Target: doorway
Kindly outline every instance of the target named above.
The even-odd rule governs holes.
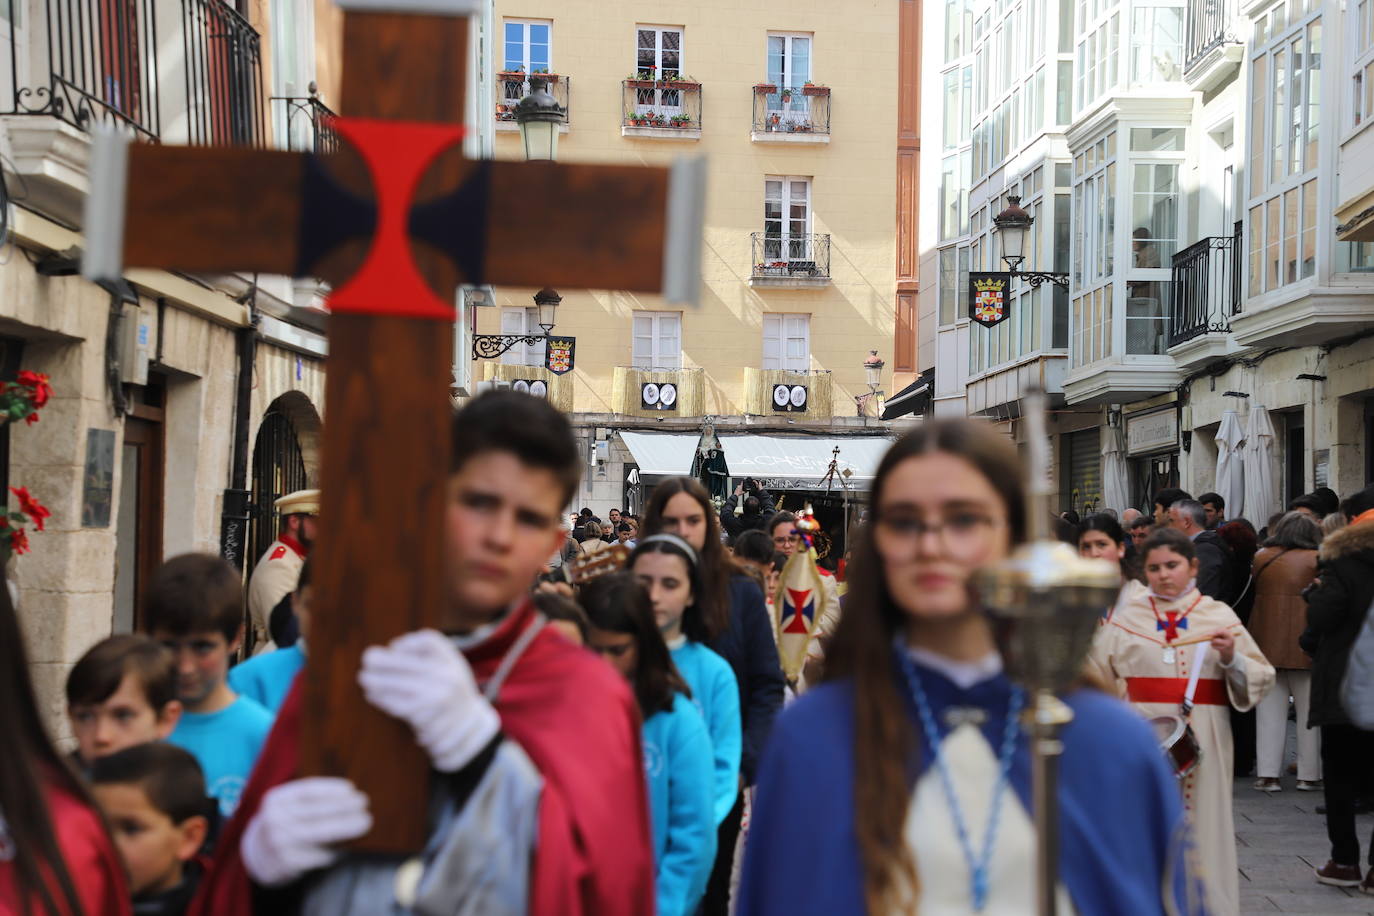
[[[163,389],[150,375],[150,384],[137,396],[132,415],[126,418],[122,446],[121,482],[118,494],[113,632],[118,634],[144,630],[144,590],[163,558],[163,490],[165,457]]]
[[[1305,440],[1305,428],[1301,411],[1286,415],[1284,469],[1284,506],[1288,505],[1297,497],[1305,492],[1306,449]]]

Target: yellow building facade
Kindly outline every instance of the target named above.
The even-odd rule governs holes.
[[[880,400],[869,395],[863,361],[873,349],[886,361],[881,388],[892,392],[896,282],[894,245],[898,50],[898,5],[853,6],[786,3],[770,0],[744,4],[575,0],[498,0],[490,43],[496,158],[524,158],[520,135],[507,109],[529,90],[528,76],[547,77],[550,92],[569,109],[556,157],[563,162],[666,164],[679,156],[706,156],[709,170],[702,303],[697,309],[668,306],[659,296],[564,289],[553,334],[576,337],[575,370],[559,379],[545,372],[542,346],[516,348],[499,359],[473,362],[473,387],[483,380],[545,379],[553,402],[570,413],[589,444],[607,438],[607,428],[699,428],[708,416],[717,428],[806,430],[840,436],[879,432]],[[529,289],[495,289],[491,306],[470,309],[471,330],[481,334],[540,333]],[[774,409],[779,383],[806,388],[805,406]],[[645,403],[645,385],[674,384],[673,409]],[[582,498],[620,502],[613,482],[605,491],[588,484]],[[537,263],[547,239],[528,239],[528,257]]]

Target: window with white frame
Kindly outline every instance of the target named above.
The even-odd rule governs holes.
[[[763,314],[763,355],[761,368],[765,370],[781,370],[804,372],[810,368],[810,314],[773,314]]]
[[[681,369],[681,312],[661,312],[635,311],[632,315],[632,364],[635,368],[652,369]]]
[[[545,332],[538,322],[538,309],[531,307],[505,307],[501,309],[502,335],[542,336]],[[506,365],[545,366],[545,344],[542,340],[537,343],[519,343],[500,356],[501,363]]]
[[[765,95],[766,105],[770,116],[776,114],[782,120],[801,123],[810,120],[810,108],[813,98],[800,90],[811,78],[812,35],[805,33],[768,33],[766,49],[766,70],[767,82],[778,87],[780,91]]]
[[[940,240],[946,241],[968,232],[968,195],[971,182],[971,150],[966,150],[945,157],[942,163],[941,181],[938,191],[938,204],[940,216]]]
[[[1353,15],[1348,15],[1350,51],[1352,82],[1350,127],[1358,126],[1374,118],[1374,0],[1354,0]]]
[[[503,55],[503,71],[522,71],[526,74],[553,72],[551,51],[552,23],[546,20],[505,19],[503,23],[504,30]],[[509,104],[515,104],[529,92],[528,80],[520,81],[507,80],[502,83],[502,95]]]
[[[1317,240],[1317,180],[1322,44],[1322,23],[1318,12],[1288,20],[1282,3],[1256,24],[1256,51],[1251,58],[1252,105],[1250,126],[1248,236],[1248,294],[1253,296],[1313,277],[1316,272]]]
[[[299,0],[282,0],[271,5],[271,46],[274,95],[290,99],[299,99],[308,95],[315,77],[313,4]],[[313,120],[308,111],[299,111],[289,102],[273,105],[271,113],[274,123],[274,135],[282,141],[284,148],[294,150],[310,150],[314,148]],[[118,95],[118,87],[110,87]]]
[[[810,231],[811,223],[811,180],[805,177],[770,176],[765,178],[764,215],[764,257],[766,262],[803,260],[808,261],[814,260]]]
[[[972,14],[973,0],[946,0],[945,9],[945,61],[948,63],[967,53],[971,49],[973,19]]]
[[[969,139],[971,103],[972,99],[972,66],[951,69],[943,75],[944,87],[944,110],[943,141],[944,149],[951,150],[967,143]]]
[[[1184,130],[1180,128],[1132,128],[1129,133],[1131,164],[1131,254],[1126,276],[1125,353],[1161,355],[1166,351],[1173,257],[1179,247],[1180,215],[1179,169],[1184,147]]]
[[[1073,263],[1071,318],[1071,361],[1076,368],[1106,358],[1112,351],[1113,278],[1115,273],[1114,244],[1115,232],[1117,132],[1112,131],[1076,154],[1074,160],[1073,223],[1076,227]]]
[[[1118,79],[1119,24],[1120,14],[1117,6],[1100,0],[1078,0],[1078,23],[1075,65],[1075,109],[1080,111],[1092,105],[1096,100],[1116,87]]]
[[[968,314],[968,276],[970,268],[970,247],[966,244],[941,249],[939,253],[939,273],[938,277],[939,295],[939,325],[951,325],[958,319],[966,318]]]
[[[635,69],[641,77],[659,80],[679,80],[683,78],[682,73],[683,28],[679,27],[667,27],[644,25],[637,25]],[[682,102],[680,89],[644,88],[636,90],[636,105],[643,111],[651,110],[662,111],[669,116],[681,113]]]
[[[1137,1],[1132,7],[1131,52],[1131,68],[1130,79],[1133,84],[1148,84],[1176,81],[1182,77],[1185,4],[1180,0],[1148,0],[1144,2]]]

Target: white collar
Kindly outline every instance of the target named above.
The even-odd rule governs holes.
[[[962,690],[967,690],[978,684],[992,679],[1002,673],[1004,665],[1000,654],[994,651],[974,662],[957,661],[929,650],[919,647],[907,646],[906,650],[910,657],[919,664],[929,668],[944,676]]]
[[[1174,602],[1179,601],[1190,595],[1196,587],[1196,580],[1194,577],[1177,596],[1169,597],[1156,593],[1151,589],[1147,589],[1149,597],[1162,601],[1169,602]]]
[[[670,651],[674,651],[681,648],[687,644],[687,636],[683,633],[674,638],[665,640],[666,644]]]

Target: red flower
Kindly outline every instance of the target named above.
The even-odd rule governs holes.
[[[29,414],[25,419],[27,425],[32,425],[39,422],[39,416],[36,411]]]
[[[44,520],[52,515],[50,511],[29,494],[26,487],[17,488],[11,487],[11,492],[18,498],[20,511],[31,518],[38,531],[44,530]]]
[[[13,552],[21,555],[29,551],[29,544],[26,530],[21,528],[12,531],[10,535],[10,547]]]
[[[52,393],[51,387],[49,383],[49,375],[26,370],[18,372],[17,381],[20,385],[31,389],[33,405],[36,410],[46,405]]]

